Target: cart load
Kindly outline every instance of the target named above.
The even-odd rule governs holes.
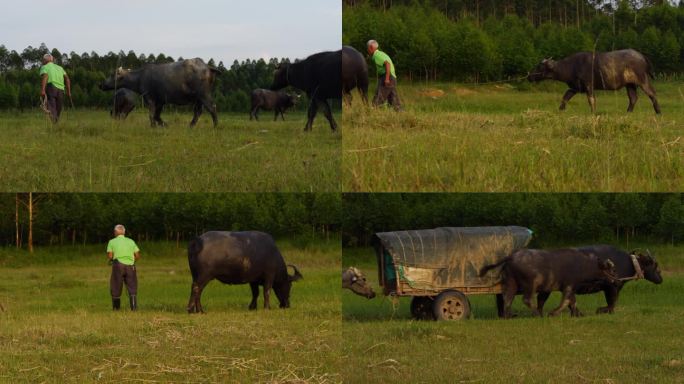
[[[481,267],[498,262],[516,250],[525,247],[532,238],[532,230],[518,226],[493,226],[491,227],[443,227],[434,229],[401,231],[376,233],[376,251],[380,285],[384,287],[385,294],[404,296],[434,296],[446,290],[457,290],[466,294],[485,293],[500,293],[500,279],[495,273],[479,278],[478,273]]]

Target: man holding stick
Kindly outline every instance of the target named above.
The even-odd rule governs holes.
[[[46,103],[53,124],[58,122],[62,110],[64,99],[64,92],[66,87],[66,93],[69,98],[71,97],[71,88],[70,79],[62,67],[53,62],[53,56],[46,53],[43,57],[43,65],[40,69],[41,83],[41,99],[47,98]]]

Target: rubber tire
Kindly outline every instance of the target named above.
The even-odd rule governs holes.
[[[428,296],[414,296],[411,301],[411,306],[410,310],[413,318],[417,320],[435,320],[433,310],[433,298]]]
[[[436,320],[461,320],[466,319],[470,316],[471,310],[469,301],[465,295],[459,291],[453,290],[449,290],[441,293],[437,296],[433,304],[433,313]]]

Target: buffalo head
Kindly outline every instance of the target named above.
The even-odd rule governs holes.
[[[104,91],[113,90],[116,88],[121,88],[121,84],[128,74],[130,70],[120,67],[115,70],[114,74],[111,75],[100,84],[99,88]]]
[[[289,308],[290,304],[289,300],[291,287],[293,282],[299,280],[303,278],[302,274],[299,271],[296,266],[289,264],[287,265],[293,268],[295,274],[291,275],[288,274],[287,280],[282,281],[274,284],[273,289],[278,299],[280,304],[280,308]]]
[[[274,72],[274,76],[272,84],[270,90],[279,90],[288,86],[289,84],[289,69],[290,63],[280,63],[276,68]]]
[[[548,79],[552,79],[554,74],[554,70],[556,62],[550,58],[542,60],[527,76],[528,81],[532,82],[536,82]]]
[[[661,274],[658,264],[655,258],[651,254],[647,249],[645,254],[632,252],[636,256],[640,266],[643,272],[645,279],[652,282],[656,284],[660,284],[663,280]]]
[[[361,271],[354,267],[350,267],[342,274],[342,287],[349,289],[356,294],[370,299],[374,298],[376,294],[373,290],[368,284],[365,275]]]

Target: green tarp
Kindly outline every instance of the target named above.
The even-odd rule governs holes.
[[[532,238],[532,231],[525,227],[513,226],[500,226],[498,227],[447,227],[425,230],[415,230],[377,233],[383,248],[391,257],[392,266],[385,261],[385,281],[391,280],[397,277],[389,275],[390,271],[396,270],[400,280],[415,289],[436,290],[469,286],[489,286],[497,283],[496,277],[490,274],[481,279],[477,276],[480,268],[485,265],[495,263],[507,256],[517,249],[524,248]]]

